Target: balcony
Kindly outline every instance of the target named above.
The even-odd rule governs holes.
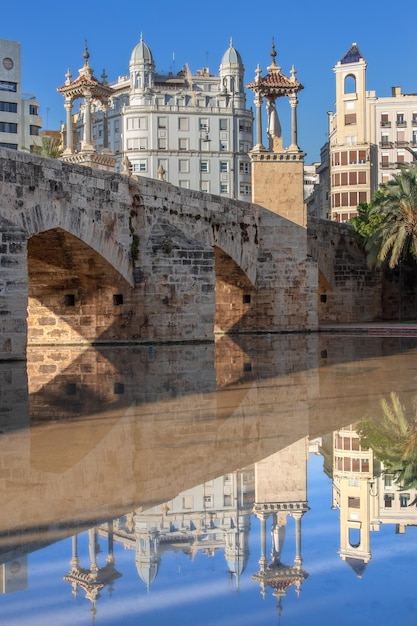
[[[380,163],[380,167],[383,169],[392,169],[395,167],[395,163],[386,161]]]
[[[399,128],[406,128],[407,126],[407,122],[404,120],[397,120],[396,122],[396,126]]]
[[[379,147],[382,148],[386,149],[390,149],[394,147],[394,143],[392,141],[388,141],[384,140],[386,141],[382,141],[379,143]]]
[[[391,128],[391,121],[381,121],[380,124],[381,127],[387,128]]]
[[[408,141],[396,141],[395,143],[395,147],[400,148],[408,147],[410,142]]]

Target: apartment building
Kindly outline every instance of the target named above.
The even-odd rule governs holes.
[[[122,171],[127,158],[132,174],[166,180],[174,185],[247,201],[251,200],[251,166],[248,154],[253,145],[252,111],[246,108],[246,97],[244,85],[244,66],[240,55],[231,41],[221,60],[218,74],[213,74],[207,66],[193,73],[186,64],[178,72],[158,73],[152,51],[141,36],[131,55],[129,63],[129,75],[119,77],[117,81],[109,84],[103,72],[102,82],[112,90],[108,108],[101,102],[93,102],[91,108],[92,140],[97,152],[108,151],[116,156],[116,171]],[[76,150],[81,151],[84,134],[85,106],[82,102],[76,121]]]
[[[31,150],[33,145],[38,142],[37,138],[42,125],[42,120],[39,114],[39,104],[34,95],[25,94],[22,90],[21,77],[21,47],[19,42],[0,39],[0,146],[16,150]]]
[[[308,213],[341,222],[347,221],[356,215],[358,204],[370,201],[379,184],[388,180],[405,165],[414,161],[412,150],[417,148],[417,94],[403,94],[400,87],[393,87],[390,97],[377,97],[376,92],[367,90],[366,79],[367,64],[357,44],[355,42],[337,63],[334,68],[336,93],[335,112],[328,112],[328,141],[321,155],[321,162],[318,168],[321,183],[328,184],[328,190],[324,192],[318,188],[308,202]]]

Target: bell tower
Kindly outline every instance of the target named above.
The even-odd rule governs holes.
[[[254,82],[248,84],[247,88],[253,91],[256,110],[256,144],[249,154],[252,162],[252,201],[267,208],[284,217],[302,226],[306,226],[303,183],[304,177],[304,154],[297,145],[297,107],[298,103],[297,94],[303,89],[303,85],[296,79],[296,70],[292,67],[290,79],[285,76],[276,62],[277,54],[273,43],[271,53],[272,60],[267,73],[263,78],[261,70],[258,64]],[[284,96],[288,97],[291,109],[291,144],[287,149],[283,145],[283,141],[276,103],[277,99]],[[263,146],[262,129],[262,106],[266,99],[268,147]]]

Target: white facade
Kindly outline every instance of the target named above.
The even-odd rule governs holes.
[[[251,200],[251,167],[248,152],[253,147],[252,111],[247,109],[244,87],[244,68],[240,55],[231,43],[222,58],[218,76],[205,67],[193,74],[186,65],[176,74],[161,75],[157,73],[152,53],[141,37],[130,58],[129,75],[109,85],[113,92],[107,114],[107,133],[105,133],[105,114],[99,104],[93,110],[93,141],[98,152],[108,149],[118,157],[116,168],[120,172],[127,157],[133,174],[153,178],[160,178],[178,186],[249,201]],[[80,150],[83,126],[83,110],[82,106],[77,124],[78,149]]]
[[[35,97],[23,93],[21,85],[21,64],[20,43],[18,42],[0,39],[0,146],[17,150],[31,150],[33,145],[40,142],[36,139],[42,126],[42,121],[39,115],[39,104]]]

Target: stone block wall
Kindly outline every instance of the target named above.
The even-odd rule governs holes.
[[[317,297],[318,301],[317,306],[319,323],[339,323],[360,322],[380,320],[382,316],[382,301],[383,277],[381,272],[368,269],[364,252],[357,245],[353,228],[346,224],[342,224],[326,220],[318,220],[314,218],[308,218],[308,250],[313,260],[317,261],[319,277]]]

